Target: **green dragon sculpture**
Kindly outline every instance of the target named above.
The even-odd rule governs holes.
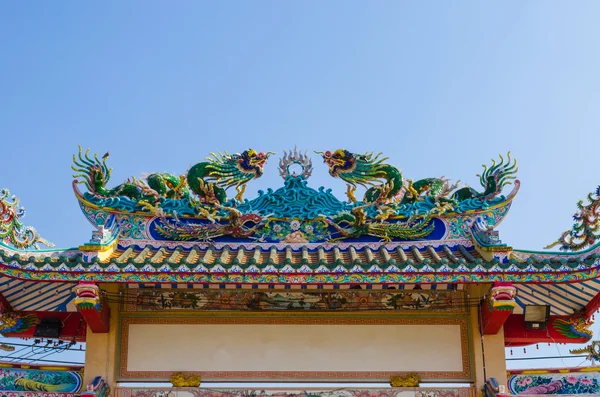
[[[403,182],[402,175],[398,169],[383,162],[388,158],[382,158],[381,153],[374,155],[373,153],[361,154],[356,154],[344,149],[339,149],[335,151],[315,152],[322,156],[324,161],[329,167],[329,172],[331,176],[340,178],[349,184],[348,189],[348,196],[350,201],[357,202],[353,194],[358,184],[359,185],[367,188],[363,201],[367,203],[384,202],[389,202],[402,190]]]
[[[510,183],[517,171],[516,160],[511,159],[509,151],[507,161],[501,156],[498,164],[494,159],[491,167],[484,166],[484,172],[478,176],[485,191],[479,192],[469,186],[455,190],[459,183],[451,184],[444,178],[424,178],[414,182],[410,179],[405,181],[402,174],[397,168],[386,163],[381,154],[356,154],[344,149],[339,149],[335,151],[315,152],[322,156],[324,163],[328,165],[330,176],[338,177],[347,182],[347,196],[350,203],[358,203],[354,194],[358,185],[366,188],[362,202],[352,209],[327,220],[328,224],[338,231],[345,238],[366,235],[380,237],[387,241],[389,238],[412,239],[423,237],[431,233],[433,229],[432,218],[451,211],[471,206],[468,200],[489,201],[500,195],[503,187]],[[425,213],[419,212],[420,221],[415,215],[408,215],[405,210],[413,206],[417,214],[416,204],[427,201],[428,209]],[[401,208],[405,222],[383,222],[391,216],[397,216]],[[375,211],[367,209],[374,206]]]
[[[127,197],[147,208],[155,206],[165,198],[176,200],[190,198],[190,191],[199,196],[201,203],[212,205],[225,203],[228,199],[226,193],[227,188],[235,186],[238,191],[237,200],[241,202],[246,183],[252,179],[260,177],[263,172],[263,167],[271,153],[257,152],[251,148],[239,154],[218,154],[211,153],[212,157],[191,167],[185,176],[176,176],[166,173],[152,173],[143,180],[132,178],[110,190],[106,186],[110,179],[112,169],[107,166],[108,153],[99,160],[97,153],[90,157],[88,148],[84,154],[79,146],[79,154],[73,156],[74,164],[72,168],[76,173],[74,177],[78,183],[84,184],[91,194],[101,197]]]
[[[575,223],[571,229],[564,232],[558,240],[543,248],[548,249],[560,244],[560,250],[567,251],[579,251],[594,244],[600,237],[600,187],[599,185],[594,193],[589,193],[587,197],[589,203],[585,206],[582,199],[577,204],[578,211],[573,217]]]
[[[450,191],[448,181],[441,178],[427,178],[415,181],[409,180],[405,184],[402,174],[399,169],[386,163],[387,158],[383,158],[381,153],[375,154],[371,153],[361,154],[356,154],[344,149],[339,149],[335,151],[315,152],[322,156],[325,164],[329,165],[329,172],[331,176],[340,178],[348,183],[347,195],[351,202],[356,202],[354,195],[357,185],[367,188],[363,199],[363,203],[371,203],[384,204],[397,200],[404,192],[401,203],[409,203],[422,200],[424,196],[430,196],[439,199],[446,197]]]
[[[154,204],[160,201],[161,197],[160,193],[141,180],[134,178],[130,179],[126,182],[108,190],[106,186],[109,181],[112,172],[112,168],[107,168],[106,161],[109,156],[108,153],[103,156],[101,161],[98,157],[97,152],[91,159],[88,148],[82,156],[82,149],[80,145],[78,155],[73,155],[73,160],[74,164],[71,168],[77,173],[72,176],[79,182],[85,185],[91,194],[101,197],[116,197],[123,196],[139,202]]]
[[[204,202],[224,204],[227,200],[226,190],[231,187],[235,186],[238,192],[236,200],[241,201],[245,188],[246,183],[255,178],[259,178],[263,173],[263,168],[270,155],[275,154],[272,152],[257,152],[251,148],[239,154],[231,154],[211,153],[212,158],[208,157],[206,162],[201,162],[191,167],[187,174],[187,182],[191,190],[199,196]]]
[[[386,158],[381,158],[381,153],[376,155],[372,153],[362,154],[356,154],[344,149],[339,149],[335,151],[315,152],[322,156],[324,161],[329,167],[330,176],[341,178],[349,184],[347,193],[350,201],[357,202],[353,194],[358,184],[367,188],[363,201],[367,203],[390,203],[405,190],[401,203],[409,203],[421,200],[427,195],[443,202],[458,202],[475,198],[482,201],[490,200],[500,195],[502,188],[512,182],[518,169],[515,159],[511,159],[510,152],[508,152],[506,163],[502,155],[498,164],[494,159],[490,168],[483,164],[484,172],[478,175],[481,184],[485,189],[482,193],[468,186],[457,190],[447,199],[452,190],[456,188],[458,184],[450,185],[448,181],[442,178],[425,178],[414,182],[410,180],[405,184],[401,173],[397,168],[385,163]]]

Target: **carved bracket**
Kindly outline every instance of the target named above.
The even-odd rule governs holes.
[[[516,305],[515,297],[517,292],[515,287],[508,283],[495,283],[492,287],[487,297],[481,306],[481,316],[482,322],[481,327],[483,335],[488,335],[497,334],[508,318],[512,313]]]
[[[81,282],[74,288],[76,295],[74,302],[78,310],[81,314],[90,328],[95,333],[106,333],[109,331],[110,309],[104,297],[101,296],[99,287],[93,283]]]

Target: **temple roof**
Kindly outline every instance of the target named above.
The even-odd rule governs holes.
[[[580,252],[560,253],[515,250],[501,241],[496,227],[506,216],[519,188],[519,181],[515,180],[516,162],[508,156],[485,167],[480,176],[481,190],[459,186],[441,178],[407,179],[379,154],[357,154],[341,149],[320,153],[331,175],[348,183],[347,200],[340,200],[326,187],[312,188],[307,182],[314,169],[310,157],[297,151],[285,152],[279,163],[279,171],[285,183],[276,190],[269,189],[250,200],[243,198],[246,183],[262,175],[264,165],[271,154],[249,150],[239,154],[218,154],[193,166],[180,177],[164,173],[153,173],[142,179],[132,178],[113,188],[107,187],[111,173],[106,156],[101,159],[81,151],[74,158],[74,189],[82,211],[94,228],[91,239],[77,248],[39,250],[36,245],[49,243],[19,221],[23,213],[16,199],[9,200],[7,190],[1,193],[0,254],[0,274],[25,280],[66,281],[189,283],[323,284],[468,283],[504,281],[517,283],[576,282],[595,279],[599,270],[600,249],[598,245],[581,251],[591,240],[577,246]],[[574,234],[560,239],[563,249],[568,249]],[[355,197],[356,187],[367,187],[361,200]],[[236,187],[239,193],[232,199],[226,194],[229,187]],[[514,181],[514,188],[505,196],[502,189]],[[84,185],[88,191],[82,193],[77,185]],[[292,172],[292,166],[300,166],[300,172]]]
[[[263,310],[291,310],[299,302],[298,310],[308,310],[307,301],[314,302],[313,310],[356,310],[358,302],[372,302],[360,310],[405,310],[465,312],[476,305],[486,319],[484,333],[496,334],[507,320],[521,324],[521,314],[527,305],[548,305],[558,327],[585,324],[600,305],[600,189],[588,197],[589,205],[579,204],[573,229],[562,234],[556,242],[562,252],[518,250],[502,241],[497,227],[507,215],[521,184],[515,179],[516,163],[509,155],[485,167],[479,178],[481,188],[461,187],[443,178],[409,179],[377,153],[356,154],[343,149],[320,153],[330,175],[347,182],[346,199],[337,198],[327,187],[310,187],[309,178],[314,170],[309,156],[295,151],[285,152],[278,165],[283,184],[249,199],[243,197],[247,183],[263,174],[263,166],[271,154],[249,150],[239,154],[218,154],[189,168],[185,175],[153,173],[142,179],[132,178],[112,188],[108,186],[111,170],[106,163],[108,154],[101,159],[80,151],[74,158],[74,192],[83,214],[94,228],[90,237],[74,248],[56,249],[32,228],[21,223],[24,211],[5,189],[0,192],[0,310],[24,321],[4,332],[23,332],[29,321],[51,315],[69,323],[65,334],[80,339],[83,320],[93,332],[108,332],[110,314],[104,303],[117,301],[136,310],[153,310],[151,304],[181,297],[215,303],[197,310],[256,310],[259,301]],[[507,343],[530,343],[546,336],[528,336],[515,331],[507,337]],[[561,340],[583,341],[591,335],[586,329],[577,334],[568,329]],[[234,198],[228,195],[229,187],[238,190]],[[121,283],[119,290],[104,283]],[[232,298],[237,304],[220,304]],[[346,302],[344,307],[337,307],[337,300]],[[503,189],[509,185],[513,187],[506,195]],[[357,188],[365,188],[359,198]]]

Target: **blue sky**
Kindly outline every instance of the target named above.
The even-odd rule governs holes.
[[[600,119],[600,24],[600,3],[591,1],[421,2],[378,1],[283,2],[279,1],[199,2],[117,2],[3,3],[0,9],[0,139],[1,155],[0,185],[20,197],[29,214],[23,221],[38,228],[41,234],[61,247],[76,246],[89,238],[91,228],[80,212],[71,189],[71,156],[80,144],[102,154],[110,150],[114,184],[152,170],[181,173],[213,151],[241,151],[249,147],[281,154],[283,149],[327,150],[343,147],[355,152],[383,151],[410,179],[443,175],[477,186],[476,172],[493,157],[510,150],[519,159],[522,188],[505,223],[500,228],[502,240],[518,248],[540,249],[569,227],[576,202],[599,184],[596,170]],[[281,185],[274,161],[269,162],[264,177],[249,184],[247,198],[260,189]],[[328,185],[342,196],[343,184],[331,178],[316,157],[311,186]]]

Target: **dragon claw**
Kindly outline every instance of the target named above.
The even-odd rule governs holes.
[[[238,192],[234,199],[239,202],[242,202],[243,200],[243,193],[244,195],[246,188],[246,184],[239,186],[236,187],[237,192]]]
[[[346,194],[349,202],[354,203],[358,202],[354,194],[357,188],[356,186],[353,186],[349,184],[347,184],[347,187]]]

